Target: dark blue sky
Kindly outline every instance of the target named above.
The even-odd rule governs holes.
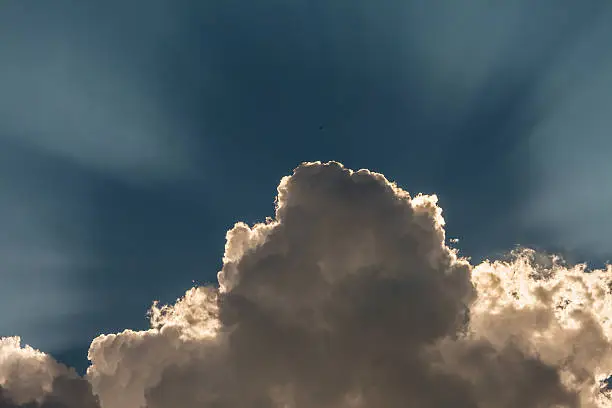
[[[462,253],[476,258],[496,256],[518,244],[565,252],[575,259],[602,262],[612,254],[612,184],[609,177],[612,119],[612,11],[607,1],[519,0],[512,2],[391,0],[338,2],[318,1],[96,1],[9,2],[0,7],[0,230],[0,307],[0,335],[22,335],[25,341],[81,367],[90,338],[100,333],[146,326],[145,313],[152,300],[172,301],[194,282],[213,281],[221,263],[225,231],[236,221],[256,222],[272,214],[277,181],[302,161],[337,160],[352,168],[369,168],[381,172],[411,192],[437,193],[445,212],[449,237],[459,237]]]

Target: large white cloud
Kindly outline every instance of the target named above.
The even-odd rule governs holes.
[[[239,223],[229,232],[218,287],[193,287],[175,305],[151,308],[151,329],[99,336],[92,342],[89,353],[91,363],[84,382],[41,353],[17,347],[15,340],[8,339],[0,357],[0,385],[8,408],[27,403],[44,405],[53,393],[57,407],[92,406],[98,397],[100,408],[231,407],[446,407],[511,408],[520,407],[610,407],[604,379],[612,370],[611,333],[611,269],[586,272],[584,266],[566,267],[559,259],[524,250],[505,261],[486,262],[474,267],[445,244],[444,221],[435,196],[411,196],[379,174],[363,170],[355,172],[333,163],[305,163],[280,182],[275,218],[253,226]],[[82,403],[51,385],[67,378],[78,383]],[[17,355],[24,363],[14,364]]]

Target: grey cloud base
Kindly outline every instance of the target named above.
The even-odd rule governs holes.
[[[611,337],[612,269],[586,272],[584,265],[569,267],[554,257],[544,258],[528,250],[515,253],[511,260],[473,265],[445,244],[444,221],[435,196],[411,196],[379,174],[364,170],[354,172],[335,162],[302,164],[279,184],[275,218],[253,226],[239,223],[229,231],[218,287],[195,287],[170,307],[154,304],[150,311],[151,329],[103,335],[93,340],[88,354],[92,364],[82,379],[47,355],[19,345],[17,339],[4,339],[0,345],[0,407],[99,407],[103,408],[238,407],[266,408],[433,407],[481,408],[550,407],[612,407],[603,383],[612,369]],[[79,386],[65,386],[68,380]]]

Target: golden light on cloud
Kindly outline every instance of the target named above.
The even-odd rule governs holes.
[[[352,171],[337,163],[304,163],[279,183],[275,218],[252,226],[239,222],[227,234],[222,270],[218,274],[218,285],[191,288],[173,305],[153,305],[150,311],[151,329],[103,335],[93,340],[88,354],[92,363],[83,379],[44,354],[19,346],[16,339],[3,339],[0,348],[0,407],[36,406],[122,408],[221,407],[302,408],[399,407],[516,408],[573,407],[596,408],[611,407],[607,379],[612,370],[612,269],[588,271],[584,265],[568,266],[561,259],[527,250],[516,251],[506,260],[472,264],[446,245],[443,214],[435,196],[411,195],[381,175],[366,170]],[[73,381],[71,387],[61,386],[66,377]]]

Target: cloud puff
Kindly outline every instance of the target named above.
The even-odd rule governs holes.
[[[50,356],[28,346],[21,348],[19,337],[0,338],[0,408],[15,408],[19,407],[40,408],[92,408],[99,407],[97,399],[92,393],[89,383],[84,379],[79,377],[73,370],[57,362]]]
[[[586,272],[584,265],[568,267],[558,259],[526,250],[514,253],[508,260],[471,265],[445,244],[444,221],[435,196],[410,195],[380,175],[366,170],[354,172],[337,163],[303,163],[279,184],[275,218],[254,226],[238,223],[229,232],[218,287],[195,287],[170,307],[154,304],[150,311],[151,329],[103,335],[93,340],[89,352],[90,366],[80,389],[88,405],[99,399],[100,408],[231,407],[447,407],[612,407],[606,393],[606,377],[612,369],[610,346],[612,296],[610,292],[612,270]],[[68,374],[47,356],[27,348],[21,349],[14,340],[4,340],[10,346],[0,361],[0,387],[18,404],[43,400],[54,391],[53,378],[80,380]],[[13,354],[28,361],[21,365],[12,364]]]

